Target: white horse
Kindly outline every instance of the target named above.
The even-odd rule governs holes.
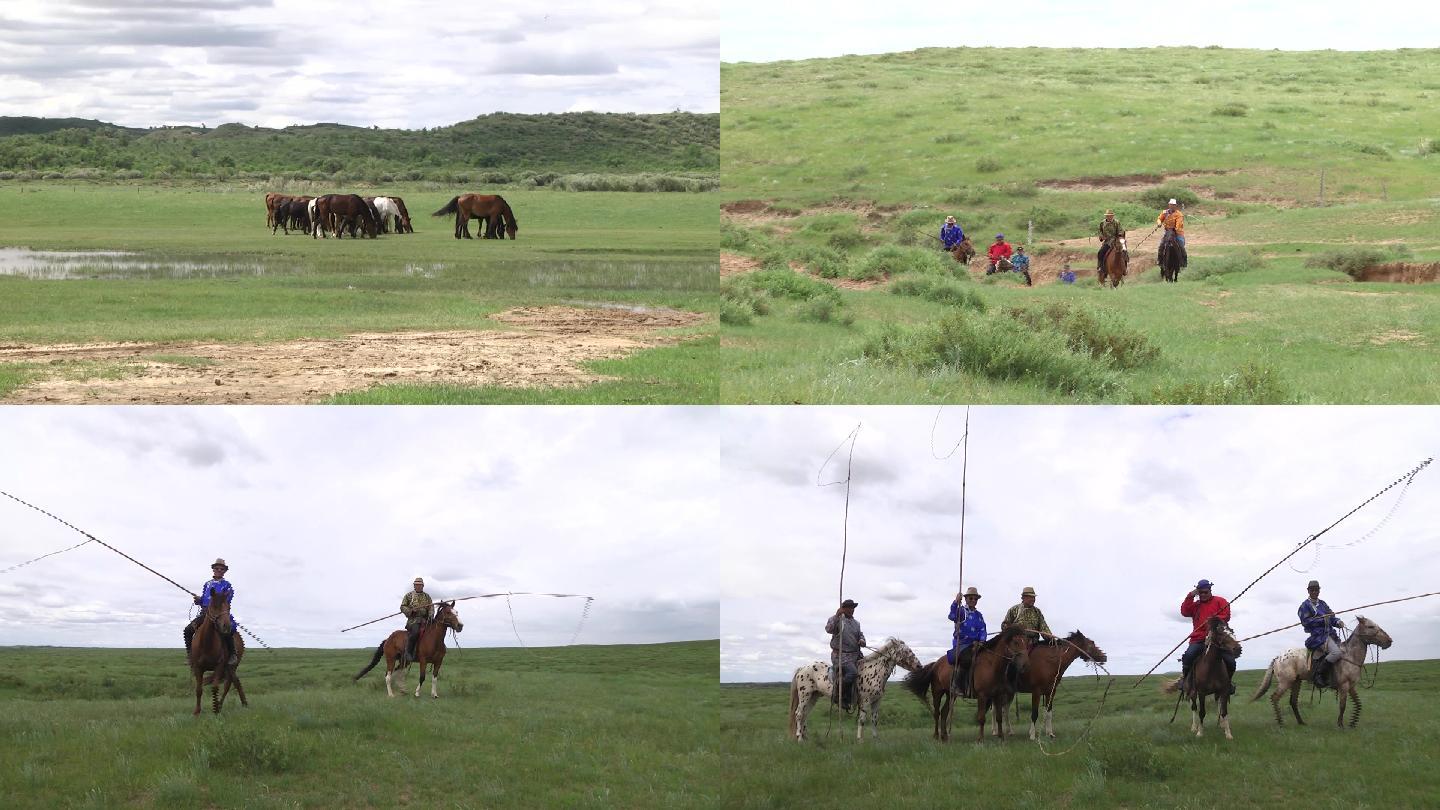
[[[379,221],[381,232],[390,233],[390,220],[393,219],[395,233],[403,233],[403,219],[400,209],[393,198],[376,196],[373,201],[379,217]]]
[[[878,735],[878,708],[887,684],[897,665],[911,671],[921,668],[920,663],[909,647],[902,641],[891,637],[880,647],[862,659],[858,668],[857,741],[862,741],[866,718],[870,719],[872,737]],[[790,693],[789,735],[798,742],[806,737],[806,719],[816,701],[832,693],[829,663],[816,662],[797,670],[792,678]]]
[[[1354,631],[1341,645],[1343,655],[1335,662],[1332,674],[1332,684],[1339,697],[1339,712],[1336,724],[1343,728],[1347,697],[1354,701],[1353,713],[1349,724],[1352,729],[1357,725],[1362,704],[1355,689],[1369,644],[1388,650],[1392,643],[1391,637],[1374,622],[1360,616]],[[1291,649],[1272,660],[1257,691],[1251,700],[1256,702],[1276,682],[1277,688],[1270,698],[1278,725],[1284,725],[1278,702],[1286,691],[1290,692],[1290,706],[1298,724],[1305,725],[1298,710],[1299,686],[1311,677],[1311,651],[1303,647]]]
[[[321,223],[317,216],[317,198],[310,200],[307,206],[309,218],[312,224],[312,238],[324,237],[329,230],[325,223]]]

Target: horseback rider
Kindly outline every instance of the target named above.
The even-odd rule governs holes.
[[[987,252],[989,263],[986,273],[988,275],[998,272],[998,263],[1003,260],[1008,260],[1013,252],[1012,248],[1005,240],[1003,234],[996,234],[995,242],[990,245]]]
[[[1195,661],[1204,650],[1208,619],[1215,616],[1228,623],[1231,616],[1229,602],[1223,597],[1212,595],[1212,582],[1202,578],[1181,602],[1180,611],[1181,616],[1192,618],[1193,630],[1189,637],[1189,644],[1182,657],[1182,684],[1188,690],[1190,673]],[[1220,654],[1232,679],[1236,668],[1236,659],[1229,653],[1221,649]],[[1230,695],[1235,694],[1235,688],[1232,680]]]
[[[1165,232],[1160,244],[1162,251],[1167,239],[1180,250],[1180,268],[1188,265],[1188,256],[1185,245],[1184,224],[1184,217],[1183,212],[1179,210],[1177,200],[1172,197],[1168,203],[1167,207],[1157,218],[1157,223],[1164,228]]]
[[[841,674],[840,702],[843,710],[848,711],[855,701],[853,693],[858,677],[858,666],[866,641],[859,622],[854,617],[854,610],[859,604],[847,598],[841,604],[837,612],[828,619],[825,626],[825,632],[831,635],[832,671]],[[832,693],[832,702],[835,697]]]
[[[1345,627],[1344,622],[1334,615],[1328,604],[1319,598],[1320,588],[1318,581],[1312,580],[1307,584],[1308,598],[1302,602],[1298,610],[1298,618],[1309,635],[1305,643],[1306,648],[1312,652],[1312,678],[1316,687],[1323,688],[1330,686],[1334,663],[1342,656],[1342,650],[1336,629]]]
[[[940,232],[940,240],[945,251],[952,251],[965,237],[962,228],[958,225],[955,216],[947,216]]]
[[[1105,259],[1112,246],[1118,244],[1119,239],[1124,238],[1126,234],[1125,230],[1115,218],[1113,210],[1107,209],[1099,228],[1099,238],[1103,242],[1097,254],[1097,270],[1102,276],[1105,272]]]
[[[1021,602],[1011,607],[1002,620],[1001,628],[1002,632],[1013,625],[1018,625],[1048,641],[1055,639],[1040,609],[1035,607],[1036,593],[1033,587],[1026,586],[1021,593]]]
[[[967,695],[969,690],[968,670],[973,662],[975,645],[986,640],[987,631],[984,618],[977,606],[981,596],[975,586],[970,586],[963,594],[957,593],[947,616],[954,626],[952,649],[947,652],[947,660],[956,670],[954,683],[959,684],[961,695]],[[964,605],[960,605],[963,597]]]
[[[194,604],[207,609],[212,599],[225,595],[233,606],[234,588],[225,578],[228,567],[223,558],[217,558],[211,567],[213,577],[202,585],[200,596],[193,597]],[[231,631],[220,630],[220,635],[227,653],[227,666],[234,666],[239,662],[234,647],[233,632],[236,625],[232,613],[229,617]],[[204,619],[203,609],[202,613],[189,623],[184,630],[184,637],[188,658],[194,633]]]
[[[434,602],[424,590],[424,578],[416,577],[413,582],[413,590],[402,597],[400,612],[406,617],[407,643],[406,650],[407,662],[415,660],[418,641],[421,630],[434,616]]]
[[[1022,274],[1026,282],[1026,286],[1033,286],[1032,278],[1029,271],[1030,263],[1030,257],[1024,251],[1024,246],[1017,246],[1015,255],[1011,259],[1012,271]]]

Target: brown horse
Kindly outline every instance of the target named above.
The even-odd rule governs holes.
[[[1057,639],[1054,644],[1038,643],[1031,646],[1023,676],[1019,684],[1020,692],[1029,691],[1032,698],[1030,740],[1038,739],[1037,730],[1039,707],[1043,701],[1046,715],[1044,733],[1051,738],[1055,738],[1053,727],[1053,705],[1055,694],[1067,669],[1076,659],[1103,664],[1108,660],[1105,652],[1078,630],[1063,639]]]
[[[357,195],[336,194],[321,196],[315,200],[316,207],[315,222],[335,234],[336,238],[341,238],[347,229],[352,237],[357,237],[357,229],[366,236],[374,238],[378,235],[379,225],[373,206]]]
[[[968,266],[969,262],[976,254],[973,244],[967,235],[949,251],[954,260]]]
[[[1355,630],[1341,646],[1342,654],[1334,666],[1333,686],[1339,697],[1339,713],[1336,724],[1343,729],[1347,697],[1353,701],[1353,712],[1349,726],[1355,728],[1362,707],[1355,686],[1359,681],[1368,646],[1372,644],[1387,650],[1392,644],[1391,637],[1373,621],[1359,615]],[[1311,676],[1312,652],[1302,647],[1289,650],[1272,660],[1258,689],[1251,701],[1258,700],[1276,682],[1276,690],[1270,698],[1278,725],[1283,725],[1279,702],[1286,691],[1290,693],[1289,703],[1298,725],[1305,725],[1298,710],[1298,696],[1301,684]]]
[[[1161,268],[1162,279],[1169,282],[1174,282],[1178,280],[1178,274],[1183,265],[1184,255],[1181,246],[1167,233],[1162,239],[1158,248],[1157,261]]]
[[[432,214],[435,218],[455,213],[455,238],[472,238],[468,225],[469,218],[481,219],[486,224],[481,238],[492,239],[503,239],[502,230],[514,241],[518,228],[518,224],[510,207],[502,197],[495,195],[464,194],[455,197],[439,210]]]
[[[1204,651],[1196,658],[1190,674],[1190,681],[1182,696],[1190,698],[1192,709],[1192,731],[1198,736],[1202,736],[1206,696],[1214,696],[1218,707],[1219,723],[1227,739],[1233,739],[1228,718],[1228,704],[1232,689],[1232,677],[1221,655],[1223,650],[1236,657],[1241,656],[1242,648],[1227,623],[1215,615],[1208,620]],[[1168,693],[1180,692],[1182,677],[1163,685],[1162,691]]]
[[[267,227],[273,227],[275,222],[275,215],[276,209],[280,202],[288,199],[288,195],[272,192],[265,195],[265,202],[267,213]]]
[[[453,601],[436,603],[436,616],[422,627],[416,649],[417,658],[420,668],[420,676],[414,696],[418,698],[426,676],[426,665],[432,667],[432,698],[438,698],[437,686],[440,668],[446,653],[444,638],[446,630],[452,628],[457,634],[464,629]],[[352,679],[357,681],[377,665],[383,656],[386,661],[386,675],[385,680],[388,696],[394,697],[396,693],[392,689],[392,677],[398,667],[400,671],[399,688],[404,691],[404,674],[410,663],[405,657],[408,637],[405,630],[397,630],[390,634],[376,649],[371,662]]]
[[[1104,264],[1100,269],[1099,280],[1102,285],[1108,281],[1112,289],[1118,287],[1123,282],[1127,272],[1129,259],[1126,240],[1123,236],[1114,240],[1105,257]]]
[[[1003,713],[1015,696],[1017,684],[1027,664],[1025,630],[1015,625],[989,641],[974,645],[974,659],[970,667],[968,684],[957,684],[956,689],[978,699],[976,719],[979,728],[976,742],[983,741],[987,711],[993,706],[996,713],[996,735],[1004,739]],[[902,683],[924,704],[931,708],[934,725],[933,738],[947,742],[950,735],[950,719],[954,694],[951,681],[954,669],[945,655],[933,662],[908,674]],[[930,694],[930,702],[925,701],[927,690]]]
[[[243,706],[249,705],[236,671],[244,653],[243,638],[237,633],[233,639],[237,661],[234,667],[228,666],[228,655],[221,635],[235,632],[230,617],[230,598],[228,594],[212,597],[188,643],[187,658],[196,683],[194,716],[201,714],[201,700],[206,672],[212,673],[208,681],[211,685],[212,709],[215,714],[219,713],[233,683]],[[219,693],[219,684],[222,680],[225,686],[224,693]]]

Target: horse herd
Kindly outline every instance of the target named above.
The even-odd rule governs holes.
[[[1104,665],[1107,654],[1078,630],[1051,643],[1035,643],[1028,630],[1013,626],[978,646],[966,683],[959,683],[946,655],[923,667],[906,643],[892,637],[861,660],[857,679],[856,740],[863,740],[867,720],[873,737],[878,734],[878,708],[887,684],[897,666],[910,672],[902,682],[932,713],[934,740],[949,741],[952,704],[958,696],[976,699],[977,742],[983,741],[988,714],[993,711],[995,736],[1002,739],[1012,730],[1006,714],[1018,693],[1031,695],[1030,740],[1038,739],[1039,708],[1045,709],[1043,733],[1053,740],[1053,703],[1064,673],[1076,659]],[[1191,731],[1201,737],[1208,698],[1215,699],[1225,739],[1232,739],[1227,707],[1234,686],[1221,654],[1240,655],[1241,647],[1227,623],[1214,617],[1206,625],[1206,645],[1187,679],[1175,678],[1164,683],[1161,691],[1176,695],[1190,701],[1192,712]],[[1339,697],[1338,725],[1344,728],[1347,698],[1354,704],[1348,727],[1357,726],[1361,704],[1356,690],[1369,644],[1388,649],[1393,641],[1375,622],[1358,616],[1355,630],[1342,645],[1342,657],[1336,662],[1331,687]],[[1304,724],[1298,709],[1298,693],[1311,674],[1309,651],[1300,647],[1273,658],[1251,702],[1257,701],[1276,685],[1270,699],[1277,723],[1283,725],[1279,702],[1286,692],[1297,723]],[[814,704],[823,697],[837,698],[828,662],[817,662],[799,668],[791,678],[788,720],[790,738],[799,741],[806,738],[806,721]]]
[[[317,196],[297,196],[269,193],[265,197],[267,224],[274,234],[282,230],[287,235],[295,229],[315,238],[376,237],[383,233],[414,233],[409,213],[402,198],[394,196],[363,197],[352,194],[332,194]],[[496,195],[463,194],[455,197],[431,216],[455,215],[455,238],[472,239],[468,221],[473,218],[480,222],[481,238],[490,239],[515,238],[519,227],[513,211],[503,197]]]

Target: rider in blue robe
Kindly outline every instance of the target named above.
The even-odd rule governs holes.
[[[1307,587],[1309,598],[1302,602],[1297,612],[1300,622],[1309,635],[1305,643],[1306,648],[1312,652],[1312,660],[1318,650],[1325,649],[1324,659],[1316,660],[1312,666],[1312,678],[1317,687],[1329,687],[1332,665],[1341,657],[1342,649],[1335,628],[1344,626],[1343,621],[1334,616],[1327,603],[1319,598],[1320,587],[1318,581],[1311,580]]]

